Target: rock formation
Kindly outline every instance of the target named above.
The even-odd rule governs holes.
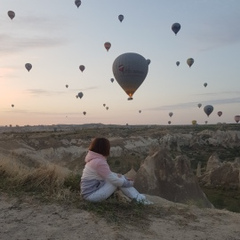
[[[161,149],[154,154],[146,158],[140,168],[137,172],[134,185],[138,191],[146,194],[159,196],[168,200],[175,202],[196,204],[205,207],[212,207],[212,205],[206,197],[202,191],[194,174],[191,168],[189,159],[183,155],[177,156],[174,160],[171,156],[169,151],[165,149]]]
[[[146,157],[154,154],[160,148],[165,148],[177,155],[186,155],[191,162],[191,166],[197,171],[196,174],[202,184],[206,186],[221,186],[235,188],[239,185],[239,176],[237,177],[239,170],[235,163],[233,164],[234,158],[240,157],[240,132],[237,124],[233,131],[231,125],[222,126],[225,130],[216,130],[215,126],[208,128],[204,126],[171,127],[167,128],[159,126],[105,126],[97,124],[83,126],[68,125],[58,126],[57,131],[53,130],[54,126],[43,127],[43,126],[30,127],[30,126],[14,128],[0,128],[0,157],[3,157],[18,161],[25,165],[32,167],[37,167],[41,164],[45,164],[52,163],[70,170],[81,173],[84,166],[84,159],[91,139],[97,135],[109,138],[111,145],[111,152],[109,158],[113,171],[120,172],[128,171],[133,166],[136,171]],[[226,158],[220,160],[214,152]],[[229,162],[229,164],[222,163],[223,161]],[[197,164],[201,161],[201,166]],[[180,161],[177,157],[176,161]],[[170,173],[173,169],[169,169]]]
[[[221,162],[216,152],[208,159],[207,166],[205,173],[204,173],[199,177],[199,181],[201,185],[209,187],[219,188],[219,187],[227,189],[240,189],[240,158],[236,158],[233,162]]]

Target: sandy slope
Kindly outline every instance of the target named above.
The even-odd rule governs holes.
[[[158,217],[150,217],[149,222],[146,226],[131,226],[126,224],[123,226],[108,223],[104,220],[88,212],[73,208],[54,204],[49,205],[45,205],[29,200],[23,203],[19,203],[17,199],[11,199],[1,195],[0,200],[0,235],[1,240],[24,240],[28,239],[41,240],[58,240],[63,239],[72,240],[79,239],[96,240],[94,239],[109,240],[121,239],[128,240],[147,239],[151,240],[156,239],[168,240],[172,239],[183,240],[235,240],[240,239],[240,214],[238,214],[226,211],[213,209],[200,209],[196,207],[173,203],[158,197],[147,196],[154,203],[154,207],[160,206],[165,213]],[[169,210],[172,214],[166,214]]]

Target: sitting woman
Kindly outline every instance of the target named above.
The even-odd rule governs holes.
[[[91,202],[99,202],[104,200],[110,197],[118,188],[128,197],[144,204],[151,204],[144,195],[139,193],[133,186],[133,181],[127,178],[123,175],[112,172],[107,162],[107,158],[110,153],[110,143],[108,139],[104,138],[96,138],[90,143],[89,150],[85,158],[85,166],[82,174],[80,186],[81,188],[81,194],[84,199]]]

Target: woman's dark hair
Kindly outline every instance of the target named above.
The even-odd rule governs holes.
[[[89,150],[100,154],[104,156],[109,156],[110,152],[110,143],[108,139],[104,138],[94,138],[89,147]]]

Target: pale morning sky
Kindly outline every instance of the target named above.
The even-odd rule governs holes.
[[[240,43],[240,0],[234,0],[100,0],[82,0],[82,5],[78,9],[73,0],[0,0],[0,125],[76,124],[93,123],[116,124],[152,124],[167,125],[169,120],[174,124],[191,124],[192,120],[196,120],[200,124],[208,123],[213,124],[220,122],[233,123],[235,115],[240,114],[240,67],[239,63]],[[112,64],[116,57],[125,52],[135,52],[151,60],[147,77],[135,93],[131,102],[127,100],[128,96],[116,81],[109,81],[113,77]],[[203,110],[204,105],[212,105],[215,109],[208,118]],[[176,37],[171,28],[172,24],[176,22],[181,23],[181,28]],[[186,60],[191,57],[195,61],[191,68],[187,65]],[[112,44],[110,50],[106,51],[103,44],[108,41]],[[15,17],[11,20],[7,14],[9,10],[15,11]],[[32,69],[28,72],[25,68],[25,63],[32,63]],[[125,15],[122,23],[117,19],[119,14]],[[84,93],[82,98],[75,98],[79,91]],[[84,65],[85,69],[82,73],[79,69],[79,65]],[[221,118],[217,114],[218,110],[223,112]],[[176,67],[176,61],[180,61],[180,65]],[[173,112],[173,116],[169,117],[169,112]],[[207,87],[202,86],[206,81]],[[202,107],[198,108],[200,102]]]

